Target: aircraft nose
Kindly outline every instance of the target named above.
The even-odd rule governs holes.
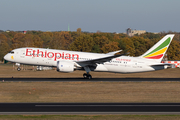
[[[7,60],[8,56],[7,58],[7,54],[4,56],[4,60]]]
[[[11,61],[9,53],[4,56],[4,60]]]

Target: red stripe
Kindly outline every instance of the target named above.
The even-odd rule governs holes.
[[[164,55],[162,54],[159,55],[150,57],[145,57],[148,59],[159,59]]]

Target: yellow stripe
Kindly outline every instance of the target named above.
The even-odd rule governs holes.
[[[163,54],[167,49],[167,47],[164,48],[158,51],[147,56],[145,57],[150,57],[155,56],[161,54]]]

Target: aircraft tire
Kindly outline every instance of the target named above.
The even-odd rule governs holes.
[[[85,79],[92,79],[92,76],[90,74],[84,73],[83,76]]]
[[[90,74],[86,77],[89,79],[92,79],[92,76]]]
[[[85,72],[83,75],[84,78],[87,78],[87,74]]]
[[[18,71],[20,71],[22,69],[18,67],[17,70]]]

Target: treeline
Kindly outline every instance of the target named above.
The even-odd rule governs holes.
[[[3,56],[13,49],[17,48],[26,47],[36,47],[54,49],[60,49],[78,51],[88,52],[101,53],[105,53],[118,50],[123,50],[124,53],[129,52],[131,57],[132,56],[138,56],[144,53],[145,52],[164,36],[167,34],[171,33],[175,34],[175,36],[167,52],[169,61],[170,60],[180,60],[180,33],[172,32],[167,32],[169,33],[164,32],[158,33],[160,34],[147,33],[140,35],[136,35],[132,37],[128,37],[127,35],[122,33],[118,34],[114,33],[105,33],[99,32],[93,33],[81,32],[81,28],[78,28],[76,32],[69,32],[65,31],[55,32],[30,31],[29,31],[25,34],[18,32],[12,32],[14,31],[6,32],[1,32],[0,35],[0,60],[3,61]]]

